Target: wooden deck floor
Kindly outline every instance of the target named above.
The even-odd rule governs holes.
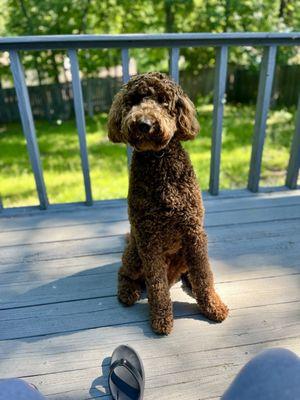
[[[222,324],[210,323],[198,313],[194,300],[185,293],[179,285],[171,289],[176,319],[173,333],[168,337],[158,337],[152,333],[148,323],[148,308],[146,298],[131,308],[123,308],[116,299],[116,276],[124,243],[124,235],[128,230],[125,201],[103,202],[93,207],[59,208],[45,212],[32,212],[24,215],[9,213],[0,220],[0,377],[22,377],[37,385],[49,399],[66,400],[109,399],[106,378],[108,373],[109,357],[116,346],[124,342],[137,349],[144,361],[147,378],[145,400],[173,400],[214,399],[219,398],[243,364],[262,349],[281,346],[300,353],[300,190],[254,195],[241,192],[236,196],[225,195],[218,198],[206,197],[206,224],[209,238],[210,254],[218,290],[231,309],[229,318]]]

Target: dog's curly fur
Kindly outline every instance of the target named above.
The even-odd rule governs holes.
[[[179,141],[194,139],[199,129],[194,106],[187,96],[177,84],[165,75],[160,73],[148,73],[133,77],[115,97],[109,115],[108,123],[109,139],[114,142],[128,143],[134,147],[131,165],[130,181],[128,199],[131,230],[122,259],[122,265],[119,271],[118,299],[125,305],[132,305],[140,298],[142,286],[145,281],[149,299],[151,324],[154,331],[161,334],[168,334],[172,331],[173,321],[172,306],[169,291],[170,286],[187,273],[193,292],[201,312],[209,319],[220,322],[224,320],[228,313],[228,308],[220,299],[214,288],[213,276],[209,263],[207,247],[207,237],[203,226],[204,210],[201,195],[189,157]]]

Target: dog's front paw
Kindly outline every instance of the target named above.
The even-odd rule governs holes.
[[[151,324],[152,328],[155,333],[163,335],[167,335],[171,333],[173,326],[173,317],[171,316],[167,316],[169,317],[153,318],[152,317]]]
[[[201,312],[204,316],[213,321],[217,322],[221,322],[227,318],[229,311],[228,307],[224,304],[217,293],[213,291],[211,291],[208,296],[204,298],[198,299],[198,304]]]
[[[126,287],[127,288],[122,287],[124,288],[119,288],[118,293],[118,298],[120,302],[127,306],[130,306],[140,299],[141,294],[140,290],[135,289]]]
[[[127,306],[130,306],[140,299],[141,294],[141,290],[140,286],[137,282],[123,276],[119,276],[118,294],[118,298],[120,302]]]

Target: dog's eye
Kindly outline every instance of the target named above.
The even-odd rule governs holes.
[[[131,101],[132,105],[136,105],[140,103],[142,99],[142,96],[138,95],[137,95],[133,97],[132,96]]]
[[[164,97],[162,96],[158,96],[157,98],[157,102],[160,104],[165,105],[166,102]]]

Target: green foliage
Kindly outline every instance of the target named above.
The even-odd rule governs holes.
[[[54,203],[61,202],[84,201],[84,193],[79,151],[78,138],[74,121],[60,122],[54,124],[38,121],[36,125],[39,144],[46,183],[50,201]],[[95,199],[106,199],[127,197],[128,181],[126,153],[125,145],[118,145],[108,142],[106,124],[107,114],[101,114],[93,119],[87,119],[87,137],[93,194]],[[10,206],[38,204],[33,177],[28,158],[25,141],[19,124],[8,124],[0,128],[0,181],[1,195],[5,206]],[[246,187],[250,157],[254,118],[254,107],[244,106],[232,106],[226,105],[225,110],[220,183],[222,188],[231,188]],[[291,138],[294,131],[294,110],[283,110],[281,111],[271,111],[268,123],[267,138],[263,154],[262,177],[261,184],[266,186],[283,185],[288,161]],[[207,189],[209,179],[212,120],[212,105],[202,105],[198,110],[201,129],[200,135],[193,141],[187,142],[183,145],[189,152],[202,189]]]

